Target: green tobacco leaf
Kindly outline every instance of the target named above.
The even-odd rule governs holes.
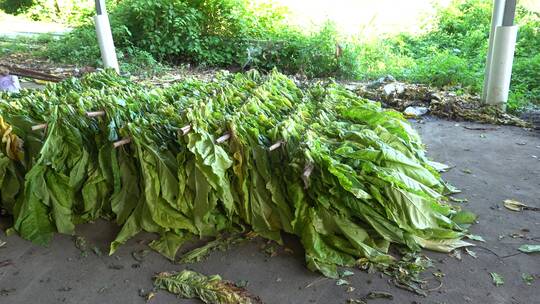
[[[169,259],[174,261],[177,252],[182,245],[188,240],[192,239],[193,235],[186,233],[179,234],[172,232],[166,232],[157,240],[152,241],[149,245],[151,248],[162,254]]]
[[[25,199],[18,208],[18,212],[14,227],[17,232],[23,237],[36,243],[42,245],[47,245],[56,229],[49,216],[49,208],[47,207],[49,203],[49,194],[45,177],[46,168],[38,165],[33,167],[27,175],[27,180],[25,184]]]
[[[457,213],[452,217],[452,219],[453,221],[458,224],[473,224],[477,218],[477,216],[473,213],[469,211],[461,211]]]
[[[533,253],[540,252],[540,245],[526,244],[519,247],[518,250],[525,253]]]
[[[204,245],[194,249],[182,255],[178,263],[195,263],[207,258],[210,253],[214,251],[218,250],[222,251],[227,249],[234,245],[246,240],[246,238],[240,234],[236,234],[228,237],[219,236],[214,240],[209,242]]]
[[[202,302],[210,304],[257,304],[262,302],[259,298],[248,293],[244,288],[238,287],[233,282],[223,281],[219,275],[206,276],[196,272],[187,270],[184,270],[178,273],[168,273],[166,272],[160,273],[154,277],[154,286],[160,289],[164,289],[179,296],[190,299],[195,298],[200,299]]]
[[[490,273],[490,274],[492,278],[493,282],[495,286],[500,286],[504,284],[504,279],[500,274],[493,272]]]

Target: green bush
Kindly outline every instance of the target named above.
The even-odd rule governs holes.
[[[284,22],[285,10],[269,5],[254,6],[249,0],[181,0],[177,1],[161,0],[125,0],[120,2],[111,13],[111,24],[115,41],[121,54],[129,53],[125,49],[144,51],[158,60],[173,63],[191,62],[197,65],[240,68],[256,68],[269,71],[275,67],[286,73],[302,73],[309,77],[357,77],[359,49],[356,45],[340,36],[332,23],[326,23],[318,30],[307,33]],[[96,64],[99,53],[92,23],[77,27],[74,31],[52,45],[46,55],[53,60],[74,61],[84,64]]]
[[[423,58],[419,58],[416,65],[408,72],[410,74],[403,73],[413,82],[430,84],[438,87],[451,86],[460,86],[474,90],[478,90],[478,79],[482,78],[479,68],[481,65],[477,63],[471,62],[448,51],[437,52],[430,56]]]
[[[276,68],[288,74],[300,73],[310,77],[335,77],[355,79],[370,79],[389,74],[403,80],[424,83],[436,86],[459,86],[473,93],[479,93],[482,89],[492,4],[490,0],[455,0],[447,7],[440,9],[430,30],[420,35],[402,34],[372,41],[342,37],[331,22],[324,24],[318,29],[310,32],[288,25],[284,20],[285,10],[269,5],[256,6],[250,0],[122,0],[111,11],[111,22],[114,36],[120,57],[129,62],[146,62],[191,63],[201,66],[269,70]],[[511,89],[510,108],[515,109],[530,102],[540,104],[540,82],[538,78],[540,42],[540,16],[519,6],[515,21],[520,25]],[[95,65],[99,63],[99,51],[93,25],[88,23],[79,27],[59,41],[52,42],[47,54],[51,59]]]
[[[2,10],[6,13],[10,14],[14,14],[25,11],[26,10],[32,6],[33,2],[33,0],[0,0],[0,10]]]

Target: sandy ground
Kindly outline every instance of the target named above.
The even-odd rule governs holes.
[[[337,286],[334,280],[326,279],[305,269],[302,251],[294,238],[288,238],[286,245],[294,249],[294,254],[281,254],[270,258],[260,248],[262,241],[253,241],[233,248],[225,252],[215,252],[205,262],[189,265],[175,265],[152,251],[141,264],[132,257],[132,252],[148,248],[143,244],[154,236],[147,234],[141,234],[119,249],[114,256],[90,254],[84,258],[69,236],[57,235],[49,248],[34,245],[16,236],[7,237],[0,231],[0,238],[8,243],[0,249],[0,261],[9,260],[13,263],[0,268],[0,303],[16,304],[21,303],[145,303],[139,295],[142,289],[146,292],[152,288],[151,278],[154,273],[189,268],[208,274],[219,274],[232,281],[246,280],[250,291],[259,296],[267,303],[345,303],[350,298],[359,298],[371,291],[385,291],[393,294],[394,300],[369,300],[369,304],[386,303],[445,303],[449,304],[478,303],[506,304],[511,303],[540,303],[540,279],[529,287],[520,279],[523,272],[540,275],[540,254],[521,254],[516,250],[522,243],[538,244],[540,239],[540,211],[511,212],[502,207],[502,200],[512,198],[540,208],[540,134],[513,127],[501,127],[451,122],[431,118],[422,123],[413,123],[422,135],[432,158],[456,166],[444,177],[464,192],[459,196],[468,198],[467,208],[479,214],[479,224],[472,226],[472,232],[483,236],[487,243],[476,243],[484,248],[474,248],[478,259],[463,254],[461,262],[449,255],[427,252],[436,265],[423,275],[437,285],[431,273],[438,271],[445,273],[442,286],[425,297],[421,297],[388,284],[388,278],[376,273],[371,275],[356,269],[349,281],[355,290],[348,294],[345,286]],[[89,242],[105,252],[117,229],[114,225],[101,221],[94,224],[86,224],[78,227],[78,233],[86,237]],[[199,303],[198,301],[178,299],[165,292],[160,292],[148,303]],[[505,284],[499,288],[493,285],[489,272],[497,272],[505,278]],[[513,233],[520,233],[536,240],[508,237]],[[489,130],[468,130],[464,126],[489,128]]]

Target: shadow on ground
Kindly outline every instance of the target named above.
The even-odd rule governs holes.
[[[477,255],[477,259],[464,254],[460,260],[445,254],[426,252],[434,261],[435,267],[428,270],[423,276],[433,282],[434,290],[439,286],[432,273],[440,271],[445,274],[442,286],[423,298],[388,284],[387,278],[378,273],[370,274],[357,270],[349,280],[355,291],[348,293],[347,286],[337,286],[334,280],[326,279],[306,269],[301,251],[292,239],[288,245],[294,249],[294,253],[270,257],[261,250],[262,240],[245,243],[225,252],[215,252],[206,261],[191,265],[175,265],[152,251],[140,262],[133,258],[132,253],[149,248],[144,244],[154,236],[142,233],[120,248],[114,256],[105,255],[117,229],[114,225],[103,221],[79,226],[77,233],[86,237],[90,245],[103,255],[96,254],[91,250],[87,257],[83,257],[70,236],[57,235],[49,248],[36,246],[15,236],[7,237],[1,232],[0,238],[8,243],[0,249],[0,303],[78,303],[146,303],[141,295],[152,289],[151,277],[155,272],[179,270],[189,268],[208,274],[218,274],[231,281],[248,281],[247,289],[262,298],[265,303],[346,303],[349,298],[360,298],[371,291],[385,291],[393,294],[394,300],[369,300],[369,303],[457,303],[540,303],[538,295],[539,279],[529,287],[521,279],[522,272],[540,275],[540,254],[520,254],[516,249],[523,243],[540,244],[540,211],[511,212],[502,207],[503,200],[511,198],[540,208],[540,134],[513,127],[501,127],[428,119],[422,123],[413,123],[422,135],[432,159],[455,166],[451,171],[445,174],[445,178],[464,192],[458,197],[469,198],[465,206],[479,215],[479,224],[472,226],[472,233],[484,236],[486,243],[477,243],[481,247],[473,248]],[[165,292],[160,292],[148,303],[199,303],[198,301],[178,299]],[[499,287],[493,285],[489,272],[496,272],[504,276],[505,284]],[[532,239],[516,238],[508,236],[516,233]],[[12,261],[3,267],[1,261]]]

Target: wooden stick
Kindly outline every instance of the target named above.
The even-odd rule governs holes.
[[[216,141],[218,144],[221,143],[222,143],[228,140],[229,138],[230,140],[231,134],[229,133],[225,133],[225,134],[218,138]]]
[[[180,130],[182,131],[182,135],[185,135],[191,131],[191,125],[187,125],[183,127]]]
[[[32,126],[31,129],[33,131],[41,130],[42,129],[46,129],[48,126],[48,124],[46,123],[42,124],[40,124]]]
[[[94,117],[105,116],[105,111],[93,111],[91,112],[86,112],[86,115],[89,117]]]
[[[123,145],[127,144],[131,142],[131,138],[127,137],[129,138],[125,138],[120,140],[113,143],[114,148],[117,148]]]
[[[47,81],[55,82],[59,82],[63,80],[63,77],[60,77],[28,69],[19,67],[14,65],[12,65],[0,64],[0,66],[7,67],[10,73],[10,74],[17,75],[22,77],[26,77],[36,79]]]
[[[281,140],[277,142],[276,143],[269,147],[269,151],[273,151],[280,147],[281,145],[285,143],[285,142]]]

